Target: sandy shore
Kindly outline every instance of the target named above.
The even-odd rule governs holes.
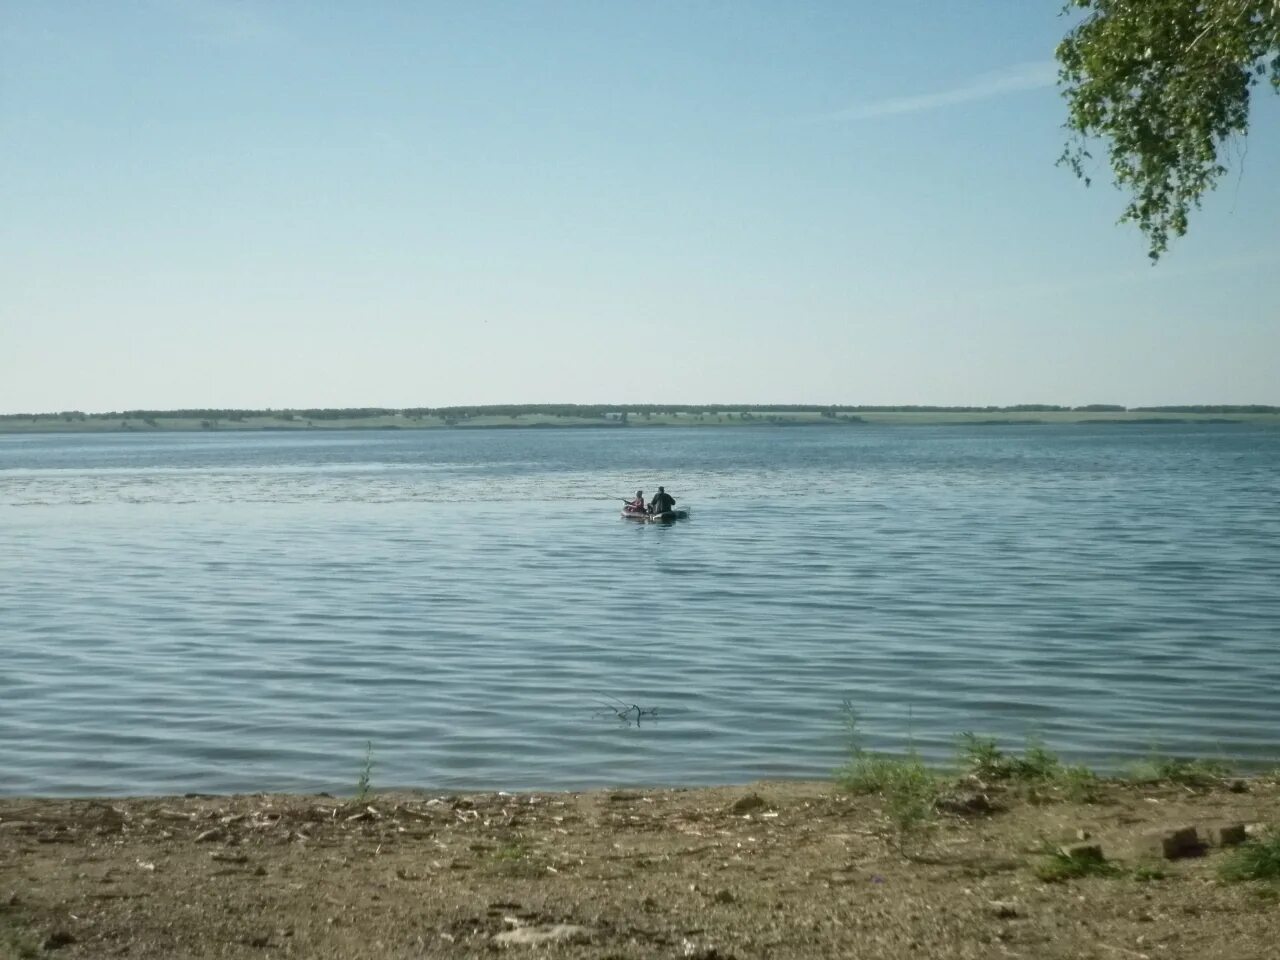
[[[1193,824],[1206,838],[1222,825],[1280,823],[1280,783],[1254,779],[1199,790],[1177,785],[1108,784],[1094,804],[1074,804],[1048,792],[981,789],[994,809],[972,796],[925,833],[902,838],[885,820],[877,797],[850,797],[828,783],[763,783],[737,788],[503,795],[373,794],[362,803],[324,796],[246,796],[86,800],[0,799],[0,956],[169,958],[198,957],[412,958],[517,955],[594,958],[1005,957],[1046,958],[1270,958],[1280,937],[1280,900],[1274,885],[1219,880],[1218,867],[1231,851],[1210,845],[1200,856],[1166,861],[1147,847],[1149,832]],[[1080,842],[1097,843],[1114,872],[1054,883],[1037,876],[1047,846]]]

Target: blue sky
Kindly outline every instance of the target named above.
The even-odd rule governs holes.
[[[0,412],[196,407],[393,406],[501,402],[1123,403],[1280,402],[1280,97],[1260,92],[1242,159],[1166,259],[1151,268],[1138,231],[1114,223],[1124,204],[1100,164],[1092,190],[1058,167],[1064,109],[1053,83],[1052,50],[1066,27],[1055,2],[653,2],[244,2],[201,0],[5,1],[0,14]]]

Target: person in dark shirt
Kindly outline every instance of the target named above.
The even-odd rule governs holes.
[[[652,497],[649,509],[652,514],[658,514],[666,512],[672,509],[676,502],[675,498],[665,492],[664,487],[659,486],[656,494]]]

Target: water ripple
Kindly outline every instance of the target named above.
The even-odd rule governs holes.
[[[950,753],[956,731],[974,729],[1017,740],[1035,731],[1076,758],[1103,765],[1160,750],[1274,762],[1280,743],[1280,588],[1280,432],[1252,427],[1165,425],[1115,430],[1103,427],[725,429],[365,434],[0,437],[0,764],[3,792],[59,794],[352,788],[371,739],[378,783],[461,788],[579,787],[610,783],[721,783],[763,776],[825,776],[842,757],[841,700],[857,705],[870,745]],[[693,520],[669,528],[617,521],[617,497],[664,481],[694,509]],[[626,727],[601,708],[610,696],[658,709],[658,719]]]

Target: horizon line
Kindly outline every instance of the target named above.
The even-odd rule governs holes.
[[[691,403],[647,402],[631,403],[537,402],[533,403],[493,403],[393,406],[186,407],[152,408],[134,407],[119,409],[87,411],[76,409],[0,412],[2,419],[89,417],[208,415],[213,414],[245,414],[256,415],[314,413],[343,413],[367,416],[403,415],[407,411],[507,411],[598,410],[611,412],[652,411],[718,411],[759,410],[819,412],[825,410],[880,412],[1050,412],[1057,411],[1080,412],[1190,412],[1193,407],[1207,412],[1255,409],[1261,412],[1280,412],[1280,403],[1163,403],[1147,404],[1091,403],[1073,404],[1034,402],[1004,404],[856,403],[814,403],[792,402],[766,403]]]

